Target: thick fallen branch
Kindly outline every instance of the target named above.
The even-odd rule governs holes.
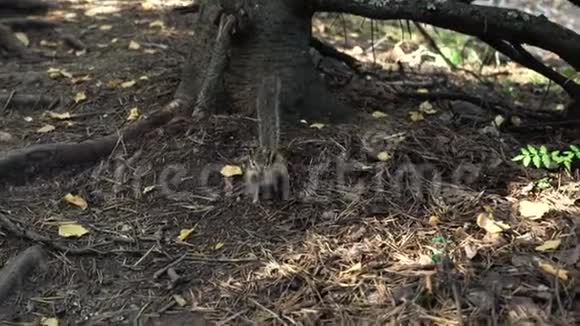
[[[0,305],[8,300],[8,298],[15,290],[23,288],[24,283],[28,277],[32,275],[37,268],[46,269],[45,263],[46,259],[46,254],[42,247],[38,245],[29,248],[10,260],[5,265],[0,271]]]
[[[314,0],[312,6],[313,11],[348,13],[381,20],[405,19],[425,23],[478,37],[483,36],[493,39],[504,40],[511,42],[532,45],[555,53],[580,72],[580,35],[541,16],[533,16],[517,10],[468,4],[455,1],[444,1],[406,0],[402,1],[386,0]]]
[[[50,109],[56,105],[61,99],[51,97],[47,95],[37,94],[27,94],[11,93],[9,94],[0,94],[0,114],[9,109],[14,108],[23,108],[25,107],[29,109],[40,108]]]

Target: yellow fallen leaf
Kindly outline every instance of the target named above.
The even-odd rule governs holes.
[[[429,217],[429,221],[428,222],[431,226],[435,226],[440,224],[441,221],[440,220],[439,216],[435,215],[433,215]]]
[[[542,218],[551,208],[549,204],[542,202],[534,202],[525,200],[519,202],[518,207],[518,211],[521,216],[527,219],[532,220],[537,220]]]
[[[41,326],[58,326],[59,324],[59,322],[57,318],[49,318],[43,317],[41,320]]]
[[[153,28],[155,27],[163,29],[165,28],[164,22],[160,20],[156,20],[152,22],[149,25],[149,27]]]
[[[69,119],[71,118],[71,114],[68,112],[60,113],[49,111],[48,112],[47,111],[48,115],[51,118],[59,120],[64,120]]]
[[[424,117],[422,113],[420,113],[422,112],[413,111],[409,112],[409,113],[411,121],[416,122],[424,120]]]
[[[145,75],[144,75],[140,77],[139,80],[149,80],[149,77]]]
[[[238,175],[242,175],[242,171],[241,167],[234,165],[226,165],[221,169],[220,173],[225,177],[230,177]]]
[[[224,245],[224,243],[222,242],[220,242],[215,245],[215,250],[217,250],[221,249]]]
[[[325,125],[321,123],[314,123],[309,126],[312,128],[314,128],[321,129],[325,127]]]
[[[75,84],[79,84],[85,82],[85,81],[89,81],[92,79],[87,75],[84,76],[71,79],[71,83]]]
[[[58,232],[59,236],[64,237],[80,237],[88,233],[89,231],[79,224],[61,224],[63,225],[59,225],[59,229]]]
[[[129,114],[127,118],[127,121],[132,121],[137,120],[140,115],[139,109],[136,107],[132,108],[131,107]]]
[[[175,294],[174,296],[173,294],[173,298],[178,305],[182,307],[186,306],[187,304],[187,302],[185,298],[183,298],[183,296]]]
[[[558,277],[563,280],[568,280],[568,271],[564,269],[557,268],[550,263],[545,261],[540,261],[539,266],[543,271],[547,273]]]
[[[522,125],[522,121],[520,117],[513,115],[510,119],[511,123],[515,126],[518,127]]]
[[[86,100],[87,98],[86,94],[83,92],[78,92],[75,96],[74,100],[76,104]]]
[[[112,79],[114,80],[110,80],[105,84],[106,88],[111,89],[117,88],[123,81],[119,79]]]
[[[28,36],[24,33],[18,32],[13,35],[26,47],[27,47],[31,44],[30,43]]]
[[[385,112],[378,111],[374,111],[372,114],[373,117],[376,118],[380,118],[387,117],[387,114],[383,113]]]
[[[181,241],[185,241],[194,230],[194,228],[189,228],[191,229],[184,229],[180,230],[180,235],[179,233],[178,239]]]
[[[61,77],[71,78],[73,77],[72,74],[63,69],[55,68],[49,68],[47,71],[49,77],[55,79]]]
[[[61,69],[60,72],[61,75],[65,77],[71,79],[69,78],[73,78],[73,75],[67,71],[63,69]]]
[[[425,88],[421,88],[417,90],[417,93],[424,94],[429,93],[429,90]]]
[[[359,262],[358,262],[346,270],[341,272],[340,274],[346,274],[360,272],[362,269],[362,264]]]
[[[39,44],[43,47],[47,47],[54,48],[58,46],[58,43],[54,42],[47,41],[45,40],[41,40]]]
[[[505,122],[505,118],[501,115],[497,115],[494,119],[494,124],[498,127],[499,127]]]
[[[47,133],[52,131],[56,129],[55,126],[48,124],[47,124],[37,130],[38,133]]]
[[[388,161],[392,156],[387,152],[383,151],[383,152],[378,153],[377,158],[381,161]]]
[[[98,28],[102,31],[107,31],[111,30],[113,26],[111,25],[102,25]]]
[[[132,40],[131,40],[129,44],[129,47],[128,48],[132,50],[137,50],[141,48],[141,45],[138,43]]]
[[[500,233],[506,230],[510,229],[510,226],[500,221],[494,221],[492,214],[485,212],[481,212],[477,217],[477,225],[485,230],[490,233]]]
[[[76,206],[80,207],[83,211],[84,210],[89,207],[88,206],[87,202],[82,197],[69,193],[64,196],[64,200],[69,203]]]
[[[422,102],[419,107],[419,112],[430,115],[437,113],[437,112],[433,107],[431,103],[427,101]]]
[[[553,250],[557,249],[560,245],[561,244],[561,240],[559,239],[555,239],[557,240],[551,240],[545,241],[542,245],[538,246],[535,248],[537,251],[544,252]]]
[[[152,186],[148,186],[144,188],[143,193],[144,194],[146,194],[156,189],[156,186],[154,185],[150,185]]]
[[[128,88],[133,87],[136,83],[136,81],[132,80],[131,81],[127,81],[120,84],[122,85],[119,85],[123,88]]]
[[[118,38],[113,38],[113,40],[112,38],[110,42],[113,43],[117,43],[118,42]]]

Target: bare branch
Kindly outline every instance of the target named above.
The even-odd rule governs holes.
[[[518,10],[483,6],[468,4],[456,1],[443,1],[407,0],[403,1],[385,0],[316,0],[313,6],[316,11],[349,13],[375,19],[387,20],[406,19],[429,24],[474,36],[484,36],[491,39],[504,40],[513,43],[527,44],[548,50],[557,54],[580,72],[580,35],[541,16],[533,16]]]

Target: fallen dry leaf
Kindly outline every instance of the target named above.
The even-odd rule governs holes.
[[[136,81],[132,80],[124,82],[119,85],[123,88],[128,88],[133,87],[136,83]]]
[[[417,90],[417,93],[424,94],[430,93],[429,92],[429,90],[425,88],[421,88]]]
[[[86,100],[87,98],[85,92],[77,92],[74,99],[75,103],[79,103]]]
[[[505,118],[501,115],[497,115],[494,119],[494,124],[497,126],[495,127],[499,127],[505,122]]]
[[[544,215],[546,213],[551,209],[549,204],[542,202],[534,202],[525,200],[519,202],[518,207],[518,211],[521,216],[528,219],[533,220],[541,219]]]
[[[490,233],[500,233],[506,230],[510,229],[510,226],[500,221],[496,221],[493,219],[493,215],[487,212],[481,212],[477,217],[477,225],[485,230]]]
[[[556,249],[560,246],[561,242],[560,238],[555,240],[550,240],[546,241],[541,245],[536,247],[535,250],[542,252],[551,251]]]
[[[361,271],[362,269],[362,265],[359,261],[358,263],[355,263],[354,265],[347,269],[339,273],[342,275],[346,274],[357,273]]]
[[[551,275],[556,276],[561,279],[564,280],[568,280],[568,272],[567,270],[555,267],[554,265],[546,261],[540,261],[538,265],[543,271]]]
[[[411,121],[416,122],[424,120],[424,117],[422,113],[420,112],[414,111],[410,111],[409,114]]]
[[[37,130],[38,133],[47,133],[55,130],[56,128],[55,126],[48,124],[47,124]]]
[[[155,20],[149,24],[149,27],[153,28],[157,27],[158,28],[164,29],[165,27],[164,22],[160,20]]]
[[[376,118],[380,118],[387,117],[387,114],[383,113],[385,112],[378,111],[374,111],[372,114],[373,117]]]
[[[111,30],[113,26],[111,25],[102,25],[98,28],[102,31],[107,31]]]
[[[312,128],[314,128],[321,129],[325,127],[325,125],[321,123],[314,123],[309,126]]]
[[[31,44],[30,43],[28,36],[25,33],[19,32],[15,33],[14,32],[14,36],[26,47],[27,47]]]
[[[137,50],[141,48],[141,45],[138,43],[132,40],[131,40],[129,44],[128,48],[132,50]]]
[[[379,153],[378,152],[377,159],[381,161],[387,161],[391,159],[392,155],[387,152],[383,151]]]
[[[76,206],[82,208],[80,209],[84,210],[88,208],[88,205],[86,201],[82,197],[69,193],[64,196],[64,200],[69,203]]]
[[[127,118],[127,121],[133,121],[138,119],[140,115],[140,113],[138,107],[133,107],[135,108],[131,108],[129,114]]]
[[[183,296],[176,294],[175,295],[174,293],[173,298],[178,305],[182,307],[183,307],[187,305],[187,302],[185,298],[183,298]]]
[[[431,103],[427,101],[422,102],[419,107],[419,112],[430,115],[437,113],[437,112],[433,107]]]
[[[194,228],[190,228],[188,229],[184,229],[180,230],[180,235],[179,233],[178,239],[181,241],[185,241],[194,230]]]
[[[224,243],[222,242],[218,242],[215,246],[215,250],[217,250],[221,249],[224,245]]]
[[[221,169],[220,173],[225,177],[230,177],[238,175],[242,175],[242,168],[236,165],[226,165]]]
[[[64,120],[69,119],[71,118],[71,114],[68,112],[60,113],[49,111],[47,113],[50,118],[60,120]]]
[[[81,237],[89,232],[86,228],[79,224],[61,224],[63,225],[59,225],[59,227],[58,232],[59,236],[68,238],[69,237]]]
[[[85,82],[85,81],[89,81],[92,79],[88,76],[90,75],[85,75],[85,76],[74,78],[71,79],[71,83],[75,84],[79,84]]]
[[[42,326],[58,326],[59,324],[59,322],[57,318],[50,318],[42,317],[40,324]]]
[[[430,216],[428,221],[429,225],[434,226],[435,226],[439,225],[441,221],[439,216],[435,215],[431,215],[433,216]]]

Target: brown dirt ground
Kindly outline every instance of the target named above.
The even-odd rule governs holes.
[[[411,122],[408,115],[423,101],[396,95],[397,89],[412,92],[418,88],[465,92],[484,98],[505,99],[498,85],[484,86],[466,74],[417,70],[404,76],[395,71],[381,71],[378,78],[356,78],[335,92],[368,115],[377,109],[388,115],[382,119],[370,118],[358,125],[295,128],[283,131],[292,179],[292,199],[286,203],[264,202],[253,204],[241,194],[241,180],[235,177],[233,192],[227,192],[222,178],[213,174],[207,189],[200,186],[198,175],[209,165],[240,164],[240,160],[256,144],[255,121],[244,117],[218,116],[186,133],[179,125],[165,128],[136,144],[121,144],[111,158],[98,164],[57,173],[26,184],[4,186],[0,195],[0,209],[21,225],[79,253],[51,250],[47,272],[27,282],[10,303],[0,306],[0,321],[11,325],[34,324],[46,317],[57,317],[62,325],[154,325],[191,325],[192,312],[215,324],[409,324],[458,324],[457,309],[469,324],[506,324],[524,320],[536,325],[570,325],[580,323],[578,276],[578,211],[575,204],[580,188],[578,175],[521,168],[510,161],[522,145],[533,143],[562,148],[580,138],[577,130],[550,128],[503,128],[497,136],[478,132],[493,119],[494,113],[478,109],[475,118],[462,112],[450,119],[447,101],[432,101],[437,113],[420,122]],[[58,56],[37,64],[11,60],[0,67],[3,92],[45,93],[63,99],[54,111],[80,115],[70,120],[55,120],[45,115],[46,107],[7,108],[0,118],[0,130],[12,134],[14,142],[1,144],[3,151],[39,143],[82,140],[113,133],[125,126],[131,107],[146,115],[169,101],[176,86],[190,35],[189,17],[159,10],[144,10],[139,1],[119,2],[121,11],[90,18],[83,13],[97,2],[63,2],[61,10],[49,18],[64,22],[63,30],[79,37],[90,49],[79,56],[60,43],[57,31],[27,31],[32,46]],[[390,181],[407,162],[430,164],[442,173],[444,183],[438,196],[425,187],[422,199]],[[393,135],[405,133],[403,142],[384,141],[381,146],[393,157],[384,163],[370,160],[361,152],[366,133]],[[512,205],[522,199],[547,201],[555,210],[538,220],[524,219],[513,210]],[[562,94],[536,94],[537,85],[520,85],[517,99],[532,107],[557,105]],[[0,229],[0,263],[34,244]],[[486,209],[512,228],[497,235],[488,234],[476,224],[476,215]],[[184,196],[166,196],[160,184],[171,165],[181,165],[187,174],[172,190]],[[480,176],[470,184],[452,184],[452,173],[464,162],[482,166]],[[78,239],[59,238],[56,225],[67,220],[81,224],[91,232]],[[336,162],[340,156],[367,166],[347,175],[342,186],[336,183]],[[65,69],[76,77],[90,76],[90,80],[73,84],[70,78],[48,78],[48,68]],[[539,258],[569,272],[565,281],[539,268]],[[83,211],[61,199],[69,192],[86,198],[89,208]],[[549,239],[563,240],[558,250],[540,253],[533,248]],[[107,87],[112,80],[138,81],[132,88]],[[541,191],[533,187],[534,182],[548,176],[552,187]],[[379,178],[386,182],[382,188],[356,187],[358,181],[370,185]],[[171,263],[180,280],[173,282],[163,270]],[[181,229],[195,229],[184,242],[176,239]],[[116,162],[124,163],[126,173],[121,178],[115,177]],[[48,134],[36,131],[48,123],[57,128]],[[88,98],[77,104],[72,99],[82,90]],[[137,51],[127,49],[132,40],[142,45]],[[164,21],[165,29],[149,26],[156,20]],[[133,187],[131,176],[140,176],[141,183]],[[314,175],[319,175],[318,188],[310,183]],[[388,47],[377,49],[388,59]],[[54,47],[40,45],[42,40],[55,43]],[[454,266],[439,262],[447,256]],[[380,168],[384,175],[370,173]]]

